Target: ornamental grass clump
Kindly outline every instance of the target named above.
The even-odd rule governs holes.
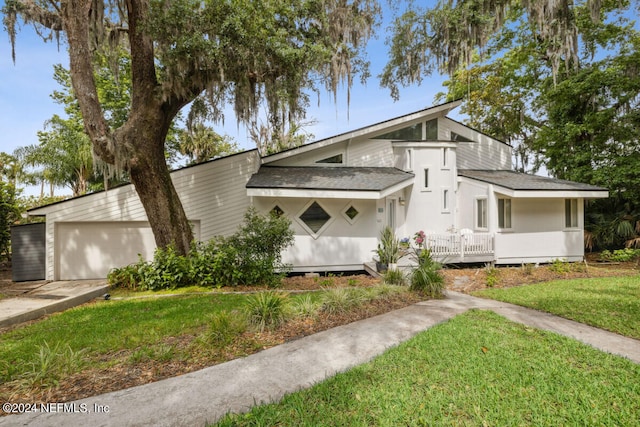
[[[287,316],[288,310],[288,295],[277,292],[269,291],[254,294],[247,299],[246,307],[246,311],[249,323],[255,327],[260,332],[267,328],[276,328],[284,322]]]
[[[430,251],[426,249],[422,249],[417,255],[418,265],[411,275],[411,279],[410,290],[421,292],[431,297],[441,297],[445,288],[444,276],[441,273],[442,265],[432,259]]]

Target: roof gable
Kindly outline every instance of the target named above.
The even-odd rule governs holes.
[[[282,159],[339,143],[358,137],[364,137],[384,132],[390,129],[409,124],[409,123],[419,121],[429,116],[440,114],[446,115],[450,111],[458,107],[462,102],[460,99],[421,110],[354,130],[297,147],[282,151],[262,158],[263,163],[270,163]]]

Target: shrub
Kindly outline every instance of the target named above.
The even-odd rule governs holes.
[[[139,288],[142,283],[142,277],[140,274],[140,270],[146,262],[141,259],[138,263],[119,268],[114,268],[110,270],[107,276],[107,281],[112,287],[136,290]]]
[[[634,260],[640,258],[640,249],[626,248],[622,249],[619,249],[612,252],[608,250],[601,251],[601,258],[604,260],[618,262],[629,262]]]
[[[290,307],[293,314],[297,316],[308,317],[314,317],[323,304],[313,299],[311,295],[304,295],[293,302]]]
[[[287,296],[277,292],[270,291],[266,292],[260,292],[248,298],[246,308],[249,322],[261,332],[266,328],[274,328],[280,325],[286,319],[287,309]]]
[[[525,275],[529,276],[533,274],[535,266],[535,264],[529,263],[525,264],[523,264],[523,270]]]
[[[567,273],[571,271],[571,266],[566,260],[562,259],[554,259],[549,267],[549,270],[553,272],[560,273]]]
[[[432,258],[429,250],[424,249],[419,252],[417,257],[418,261],[418,265],[411,275],[411,280],[410,289],[413,291],[417,291],[422,292],[431,297],[441,297],[445,287],[444,278],[440,271],[442,266]]]
[[[290,227],[290,220],[272,215],[260,215],[251,207],[245,215],[243,225],[231,237],[217,237],[205,243],[194,243],[188,256],[179,255],[173,246],[156,249],[152,262],[147,262],[142,259],[137,263],[126,267],[113,269],[108,276],[108,281],[112,286],[132,289],[149,290],[170,289],[193,285],[218,287],[244,285],[260,285],[277,286],[288,268],[281,261],[281,252],[293,242],[293,233]]]
[[[334,288],[329,290],[328,290],[322,294],[322,310],[331,314],[344,313],[361,304],[365,298],[361,288]]]

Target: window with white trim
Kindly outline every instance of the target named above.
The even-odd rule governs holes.
[[[280,216],[284,215],[284,211],[280,206],[276,204],[271,210],[270,212],[271,214],[272,215],[276,217],[282,217]]]
[[[423,171],[423,176],[422,185],[423,183],[422,189],[424,190],[428,190],[430,189],[429,184],[430,186],[429,168],[424,168]]]
[[[360,211],[356,208],[355,208],[353,204],[350,203],[343,209],[342,214],[347,221],[351,224],[353,224],[356,222],[360,215]]]
[[[565,228],[578,228],[578,199],[565,199]]]
[[[476,229],[488,229],[488,219],[487,202],[487,198],[477,198],[476,201]]]
[[[328,226],[332,222],[333,218],[327,211],[327,210],[316,201],[311,201],[306,205],[298,215],[297,219],[302,226],[312,237],[317,238]]]
[[[498,201],[498,227],[504,229],[508,229],[512,228],[511,215],[511,199],[501,198]]]
[[[442,192],[442,211],[445,212],[449,212],[450,208],[449,193],[449,189],[443,189]]]
[[[449,149],[448,147],[444,147],[442,150],[442,168],[446,168],[445,169],[449,167]]]

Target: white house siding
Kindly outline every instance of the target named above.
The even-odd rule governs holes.
[[[459,184],[457,193],[458,201],[458,208],[456,213],[457,219],[457,227],[459,230],[466,229],[473,230],[477,232],[485,232],[490,231],[487,229],[478,229],[476,218],[476,204],[478,199],[488,199],[488,207],[491,207],[490,199],[492,195],[488,184],[476,182],[471,180],[463,179]],[[488,223],[490,227],[492,223],[493,214],[489,208],[488,217]]]
[[[336,164],[330,164],[316,163],[320,160],[334,156],[339,154],[343,154],[344,166],[359,167],[393,167],[393,153],[391,147],[390,142],[385,140],[365,139],[360,138],[352,140],[345,141],[328,146],[309,151],[302,152],[301,154],[290,156],[275,161],[271,161],[267,158],[265,162],[273,166],[340,166]]]
[[[245,186],[251,175],[259,169],[259,158],[256,150],[253,150],[189,168],[182,169],[173,173],[172,177],[188,218],[200,221],[200,240],[206,241],[218,235],[228,235],[234,232],[241,223],[245,213],[250,204],[250,199],[246,194]]]
[[[445,117],[441,121],[449,133],[446,135],[446,139],[450,139],[450,132],[452,131],[476,142],[461,142],[457,143],[457,165],[459,169],[509,170],[512,170],[512,147],[502,142],[490,137],[474,131],[467,127]]]
[[[355,167],[394,167],[393,151],[390,142],[386,140],[381,140],[371,139],[369,140],[354,140],[349,144],[348,157],[348,165]]]
[[[559,258],[569,261],[581,261],[584,255],[583,242],[583,206],[582,199],[578,199],[578,228],[565,229],[565,198],[511,198],[511,213],[512,229],[498,229],[498,197],[492,185],[462,178],[459,187],[459,204],[458,221],[460,229],[466,228],[479,232],[486,231],[494,233],[495,262],[499,264],[511,264],[549,262]],[[488,219],[488,228],[480,231],[476,226],[476,200],[480,198],[487,198]]]
[[[321,160],[340,154],[344,156],[346,152],[347,142],[345,141],[326,146],[283,158],[272,162],[269,158],[265,158],[265,162],[272,166],[339,166],[335,164],[329,164],[315,163]]]
[[[455,214],[457,207],[456,184],[456,152],[454,143],[401,143],[401,150],[411,150],[412,170],[416,177],[414,185],[406,189],[406,199],[405,206],[406,216],[403,229],[399,230],[405,236],[411,236],[420,229],[426,232],[442,233],[456,227],[456,218]],[[425,189],[424,182],[425,169],[429,169],[429,185]],[[443,165],[443,152],[445,148],[449,148],[447,165]],[[447,194],[448,202],[444,207],[445,190]],[[407,157],[400,155],[396,157],[401,161]]]
[[[98,236],[103,228],[109,228],[112,234],[122,234],[131,229],[131,224],[136,223],[135,229],[147,237],[151,230],[141,231],[147,221],[146,214],[132,184],[93,194],[34,210],[31,214],[46,214],[46,277],[50,280],[88,278],[75,273],[66,277],[61,275],[73,270],[75,264],[77,271],[104,271],[103,260],[99,260],[96,254],[100,247],[86,248],[87,254],[79,255],[76,248],[71,252],[65,252],[64,242],[55,243],[57,239],[76,232],[71,230],[88,230],[92,223]],[[195,239],[207,240],[217,235],[226,235],[232,233],[242,221],[244,213],[250,204],[250,199],[246,195],[245,184],[259,166],[257,151],[253,150],[204,164],[172,172],[172,178],[188,218],[194,222]],[[121,247],[125,257],[119,255],[114,259],[125,264],[137,261],[138,252],[149,258],[155,248],[155,242],[144,236],[140,241],[145,242],[142,246]],[[60,249],[66,258],[69,253],[73,253],[73,260],[61,259]],[[62,237],[58,232],[58,227],[64,221]],[[95,267],[86,267],[85,262],[93,263]],[[117,244],[114,240],[109,247]],[[86,238],[80,241],[86,243]]]
[[[315,199],[331,217],[330,223],[315,236],[311,235],[301,224],[300,216],[307,205],[312,199],[302,198],[282,198],[254,197],[254,204],[261,212],[269,212],[276,204],[283,210],[285,215],[291,220],[295,240],[294,245],[283,253],[283,262],[294,265],[294,271],[336,271],[362,269],[363,262],[371,260],[377,244],[378,228],[376,217],[376,200],[320,199]],[[343,211],[351,205],[360,213],[352,223],[343,215]]]

